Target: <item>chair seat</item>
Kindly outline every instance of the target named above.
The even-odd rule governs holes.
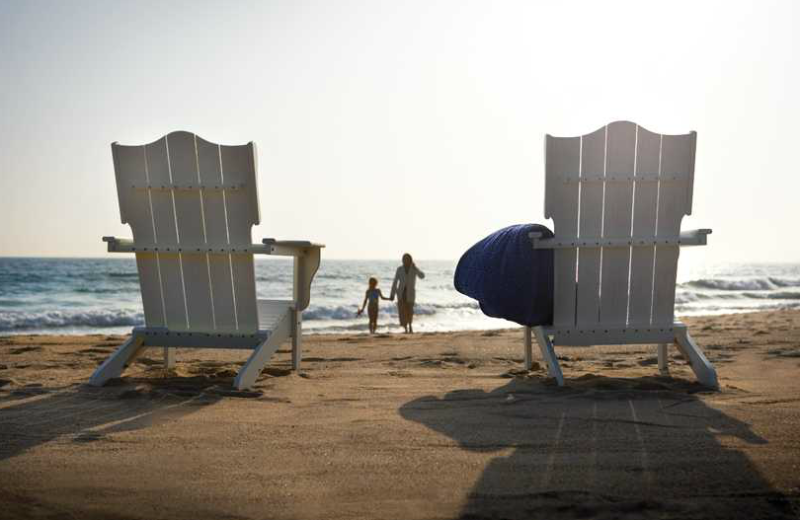
[[[272,331],[275,327],[280,319],[290,311],[292,306],[293,301],[283,300],[257,300],[257,306],[259,325],[259,330],[264,331]]]

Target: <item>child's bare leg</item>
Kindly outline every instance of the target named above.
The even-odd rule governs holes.
[[[378,310],[377,306],[373,307],[370,307],[369,312],[369,325],[370,333],[375,333],[377,328]]]

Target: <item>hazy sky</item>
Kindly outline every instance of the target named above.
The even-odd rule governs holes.
[[[543,221],[543,134],[579,135],[618,119],[631,120],[659,133],[699,132],[693,216],[685,218],[683,228],[713,227],[709,247],[688,254],[710,260],[800,260],[800,170],[797,159],[800,122],[800,8],[796,2],[605,2],[463,1],[111,2],[0,1],[0,255],[104,256],[103,235],[131,236],[120,222],[109,143],[143,144],[179,128],[230,145],[254,140],[258,146],[262,222],[252,236],[325,241],[327,258],[397,258],[406,249],[419,258],[454,258],[487,233],[511,223]]]

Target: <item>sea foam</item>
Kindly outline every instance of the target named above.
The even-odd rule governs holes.
[[[0,331],[31,330],[53,329],[78,327],[99,328],[144,325],[144,313],[137,311],[113,310],[94,310],[92,311],[53,311],[28,313],[11,311],[0,311]]]

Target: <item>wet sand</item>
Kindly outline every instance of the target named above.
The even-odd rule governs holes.
[[[689,319],[690,331],[720,372],[721,392],[709,392],[693,382],[691,371],[672,348],[671,377],[658,377],[655,346],[584,348],[557,347],[568,386],[557,388],[541,367],[522,371],[522,330],[405,335],[306,336],[302,371],[289,371],[289,350],[282,350],[251,391],[235,392],[230,385],[246,351],[178,350],[176,371],[164,372],[158,350],[147,351],[121,378],[100,389],[85,385],[91,372],[124,338],[116,336],[0,336],[0,518],[233,519],[659,518],[797,518],[800,511],[800,310]]]

